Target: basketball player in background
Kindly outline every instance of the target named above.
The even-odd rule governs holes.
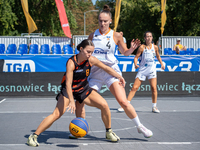
[[[145,43],[142,45],[140,47],[137,52],[135,57],[134,60],[135,69],[139,68],[137,75],[136,75],[134,83],[132,88],[130,92],[129,91],[128,99],[129,103],[131,101],[142,82],[146,80],[146,78],[147,76],[151,87],[152,97],[152,112],[155,113],[160,113],[160,112],[157,107],[157,75],[156,68],[155,55],[161,65],[161,69],[165,70],[165,67],[162,62],[162,60],[159,54],[158,48],[156,45],[152,44],[153,37],[151,32],[149,31],[147,31],[144,35]],[[123,108],[119,108],[118,111],[122,112],[123,110],[124,112]],[[138,59],[138,57],[140,62],[139,65],[137,65]]]

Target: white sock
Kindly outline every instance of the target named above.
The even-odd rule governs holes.
[[[152,107],[156,107],[157,103],[152,103]]]
[[[136,116],[136,117],[132,119],[135,123],[137,127],[140,125],[141,125],[141,123],[138,116]]]

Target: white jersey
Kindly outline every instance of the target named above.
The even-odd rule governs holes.
[[[155,59],[155,51],[154,46],[152,43],[152,47],[151,49],[147,49],[145,45],[145,48],[142,54],[139,59],[140,59],[139,68],[138,72],[142,73],[143,74],[147,75],[155,71],[156,71],[156,63],[154,59]]]
[[[110,66],[110,65],[117,64],[118,62],[114,54],[115,54],[116,50],[116,44],[114,40],[114,31],[110,29],[109,30],[106,34],[102,34],[98,28],[94,33],[92,41],[94,43],[95,49],[94,48],[93,56],[97,58],[104,63]]]
[[[95,48],[94,53],[93,51],[93,56],[99,59],[100,61],[114,69],[115,71],[121,75],[121,72],[118,65],[118,62],[114,54],[117,49],[116,48],[116,44],[113,37],[114,37],[114,31],[110,29],[105,35],[101,34],[99,29],[97,29],[94,33],[92,42],[93,41]],[[102,69],[96,66],[92,66],[89,78],[88,77],[89,85],[90,87],[98,91],[99,91],[104,84],[109,88],[114,82],[119,81],[118,79],[112,76],[106,72]]]

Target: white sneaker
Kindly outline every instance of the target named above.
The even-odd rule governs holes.
[[[153,107],[152,110],[153,113],[160,113],[160,112],[157,107]]]
[[[124,109],[122,108],[118,108],[118,112],[124,112]]]
[[[142,133],[143,134],[145,138],[149,138],[153,135],[152,131],[146,128],[146,127],[141,124],[142,125],[140,125],[137,127],[138,133]]]
[[[39,144],[37,141],[38,136],[34,134],[31,134],[28,139],[27,144],[30,146],[36,147],[40,145]]]
[[[119,141],[121,139],[111,130],[113,129],[109,129],[108,133],[107,131],[106,134],[106,139],[110,141],[115,142]]]

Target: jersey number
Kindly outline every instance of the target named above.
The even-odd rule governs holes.
[[[107,41],[109,42],[105,45],[108,47],[109,50],[111,46],[110,44],[110,41]]]
[[[89,76],[90,73],[88,68],[86,71],[86,76]]]

